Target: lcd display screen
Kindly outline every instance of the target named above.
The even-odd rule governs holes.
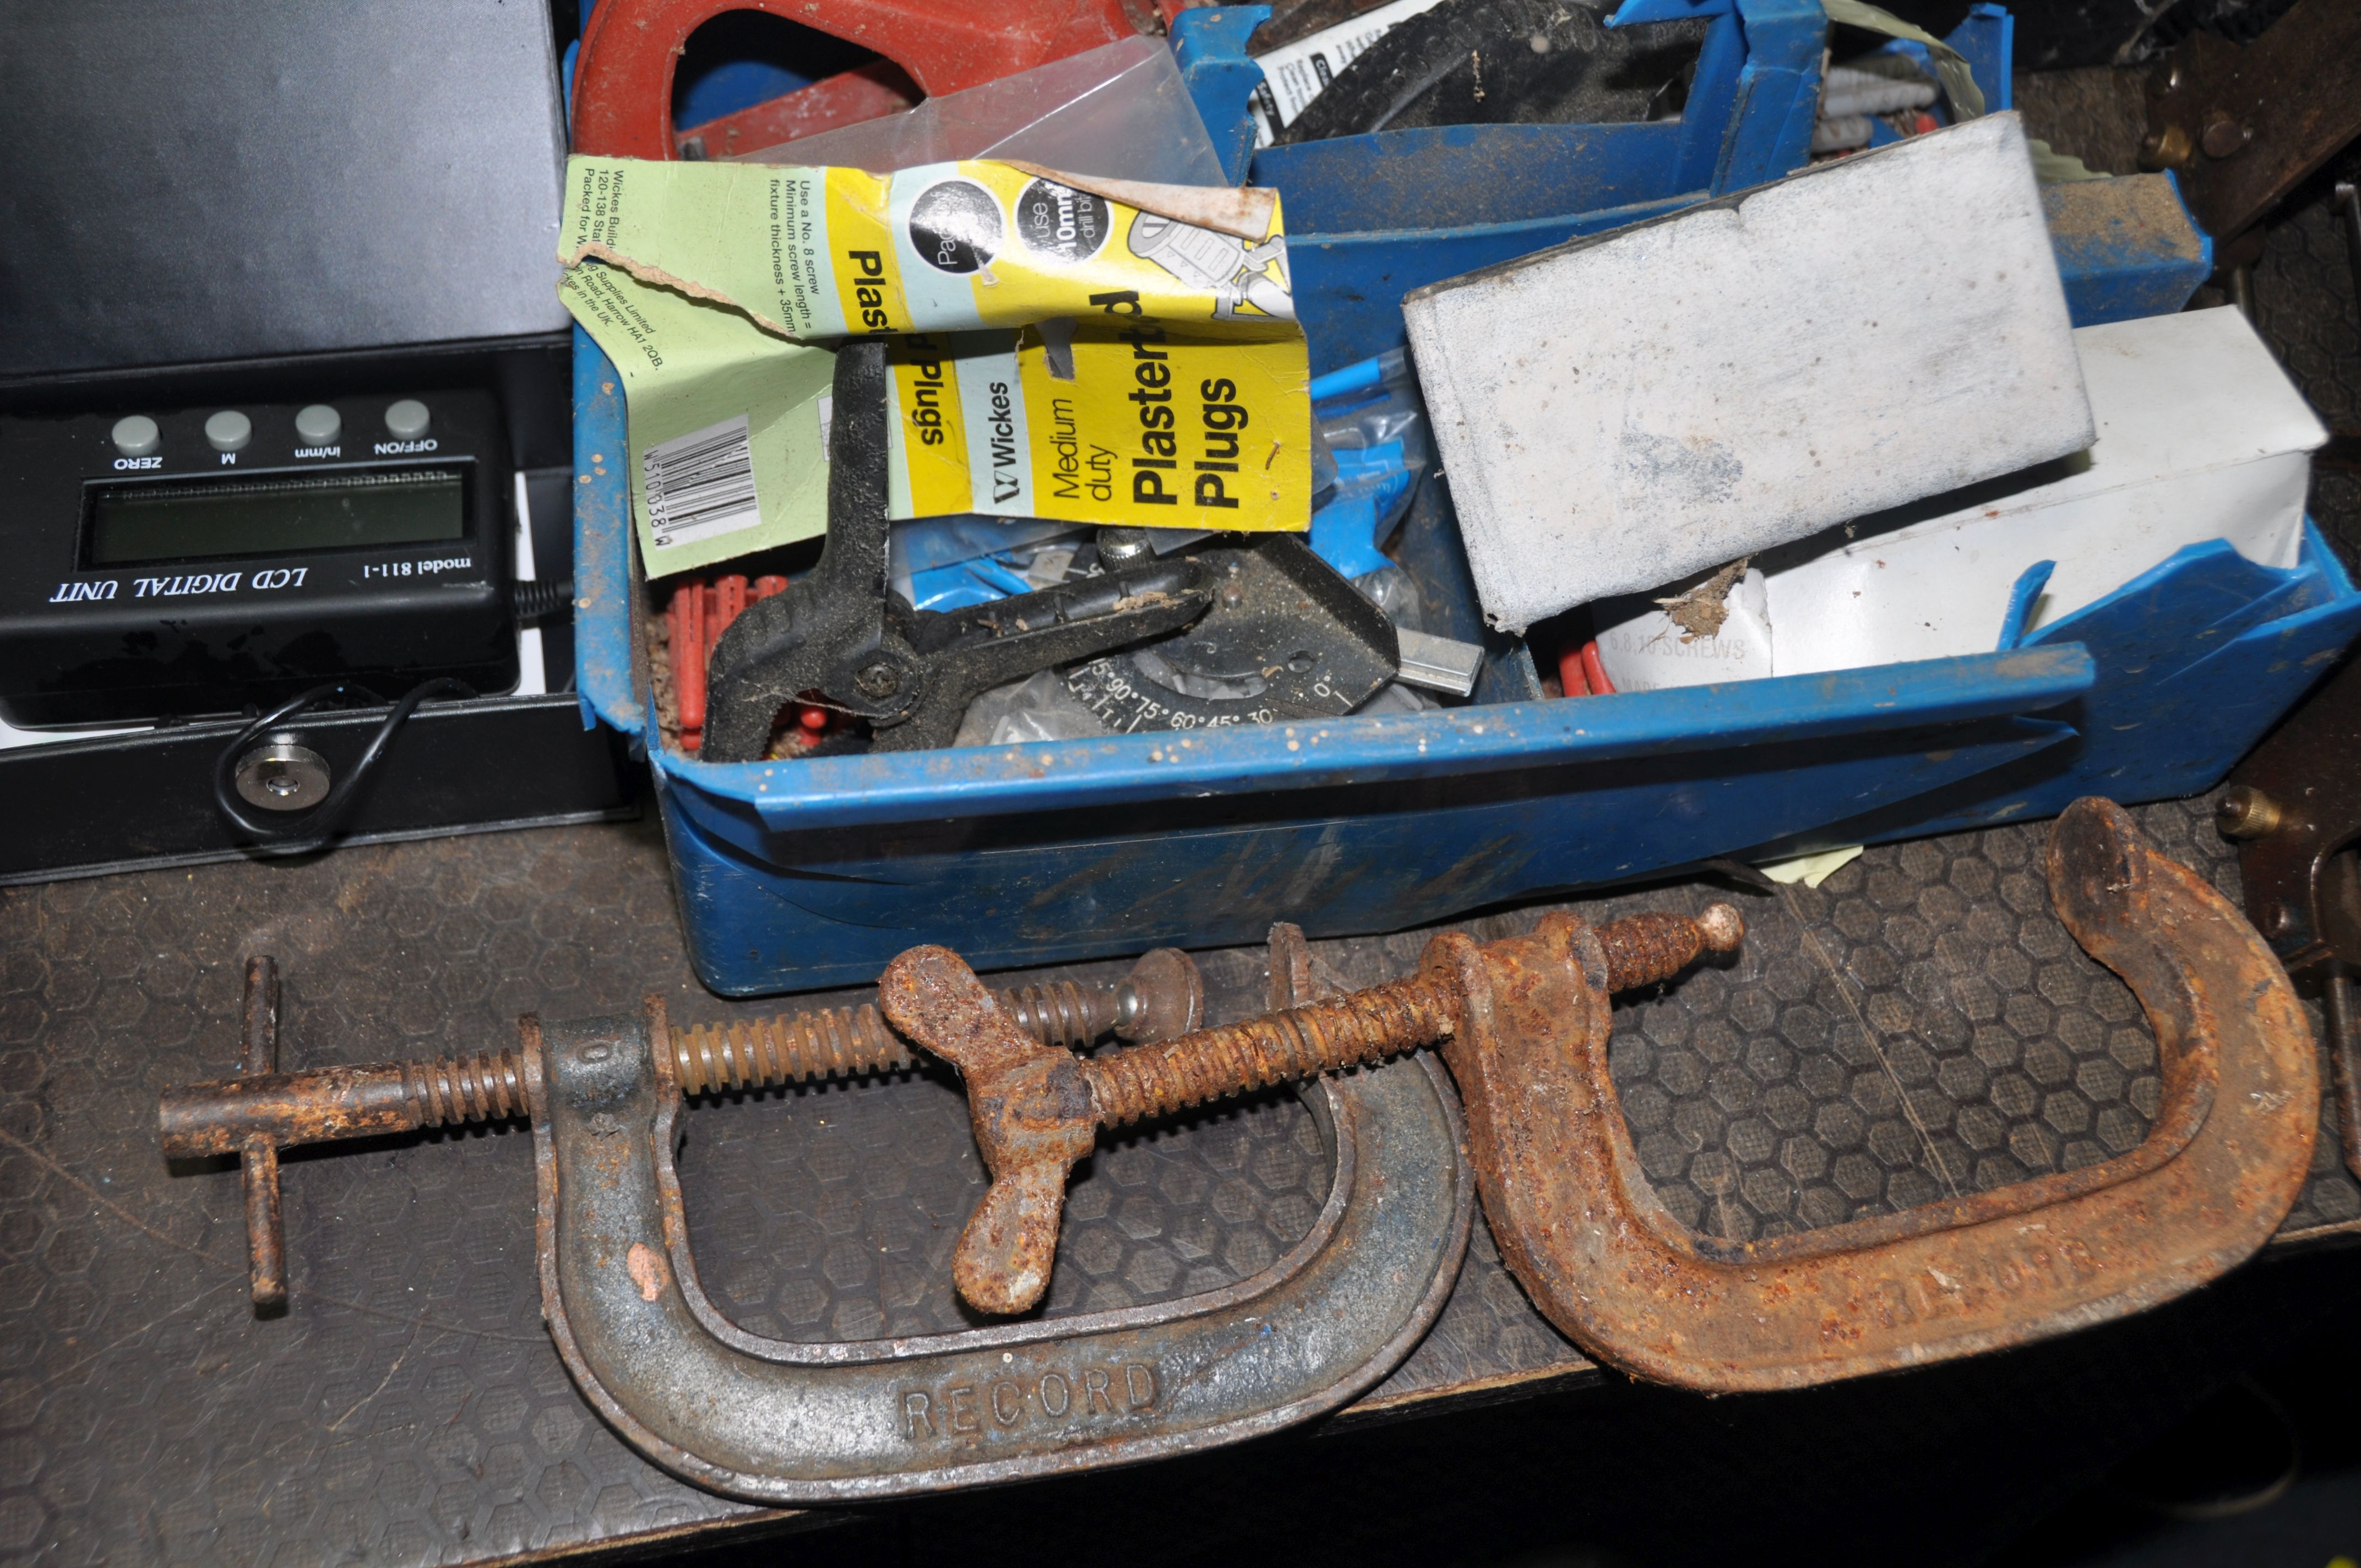
[[[461,540],[467,534],[467,501],[463,470],[435,469],[311,476],[280,479],[186,482],[100,487],[91,503],[85,563],[93,567],[258,555],[277,556],[321,551]]]

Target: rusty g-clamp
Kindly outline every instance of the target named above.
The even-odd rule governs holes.
[[[720,1315],[698,1283],[673,1157],[685,1095],[907,1064],[911,1056],[866,1007],[717,1028],[673,1028],[653,997],[642,1016],[544,1026],[528,1016],[518,1048],[438,1062],[259,1076],[173,1091],[161,1111],[168,1156],[222,1154],[530,1112],[535,1132],[538,1266],[544,1317],[569,1374],[609,1426],[652,1461],[697,1486],[766,1504],[851,1500],[1053,1474],[1196,1451],[1273,1431],[1334,1409],[1382,1378],[1424,1336],[1455,1280],[1475,1210],[1455,1102],[1441,1071],[1421,1061],[1308,1086],[1302,1097],[1331,1159],[1331,1191],[1306,1236],[1251,1278],[1162,1304],[941,1334],[838,1344],[786,1342],[747,1333]],[[1155,996],[1098,1003],[1076,988],[1002,994],[994,1003],[1015,1028],[1062,1044],[1113,1023],[1136,1040],[1182,1033],[1199,1022],[1202,994],[1186,957],[1172,952],[1142,961]],[[1296,1000],[1305,970],[1274,949],[1274,1005]]]
[[[962,1297],[983,1310],[1008,1314],[1029,1310],[1048,1288],[1069,1170],[1093,1147],[1097,1132],[1277,1083],[1302,1080],[1433,1044],[1450,1045],[1487,1029],[1495,994],[1528,984],[1529,939],[1477,945],[1461,933],[1444,933],[1430,942],[1419,975],[1279,1010],[1260,1017],[1086,1058],[1045,1047],[1013,1027],[969,967],[946,947],[920,947],[897,955],[880,980],[880,1007],[899,1032],[960,1068],[967,1084],[974,1133],[994,1181],[963,1232],[954,1256],[954,1280]],[[1730,905],[1715,904],[1701,919],[1649,913],[1594,931],[1568,915],[1548,918],[1584,932],[1602,959],[1592,996],[1573,999],[1605,1020],[1608,993],[1672,978],[1704,951],[1732,951],[1742,937],[1742,923]],[[1299,929],[1282,925],[1272,933],[1272,974],[1313,972]]]
[[[1093,1126],[1437,1042],[1465,1101],[1475,1177],[1501,1255],[1541,1310],[1587,1351],[1611,1365],[1708,1391],[1795,1387],[1959,1356],[2063,1332],[2149,1307],[2217,1276],[2255,1252],[2294,1203],[2309,1166],[2320,1092],[2309,1030],[2287,980],[2256,933],[2203,879],[2156,852],[2120,806],[2089,797],[2072,805],[2053,828],[2048,856],[2053,902],[2076,940],[2125,980],[2147,1011],[2163,1061],[2164,1098],[2147,1142],[2115,1159],[1973,1197],[1746,1245],[1697,1235],[1664,1210],[1643,1174],[1608,1069],[1611,991],[1675,974],[1701,950],[1736,945],[1736,917],[1717,908],[1702,923],[1653,915],[1597,929],[1567,913],[1549,914],[1531,935],[1483,945],[1449,932],[1430,942],[1418,976],[1312,1007],[1079,1062],[1030,1049],[991,1013],[979,983],[947,949],[924,948],[898,957],[881,981],[881,1004],[898,1030],[962,1066],[994,1186],[963,1235],[954,1269],[963,1295],[994,1310],[1020,1308],[1045,1285],[1067,1163],[1088,1146]]]
[[[2290,984],[2256,933],[2207,882],[2155,850],[2121,806],[2086,796],[2054,824],[2047,856],[2052,902],[2075,940],[2128,983],[2158,1038],[2164,1093],[2147,1140],[2111,1160],[1971,1197],[1753,1243],[1719,1242],[1683,1227],[1653,1194],[1608,1076],[1608,1017],[1576,977],[1600,973],[1600,958],[1566,926],[1536,933],[1538,983],[1496,999],[1488,1026],[1445,1048],[1468,1109],[1478,1182],[1504,1255],[1544,1314],[1603,1361],[1641,1375],[1712,1391],[1791,1387],[1936,1361],[2035,1340],[2146,1309],[2213,1278],[2257,1251],[2295,1202],[2308,1170],[2320,1099],[2312,1037]]]

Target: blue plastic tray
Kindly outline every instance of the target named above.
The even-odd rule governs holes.
[[[1154,945],[1251,943],[1282,917],[1321,936],[1387,930],[1561,888],[1637,878],[1720,853],[1785,852],[2048,814],[2085,792],[2136,800],[2194,793],[2214,784],[2344,648],[2361,624],[2361,599],[2315,533],[2292,571],[2257,569],[2222,545],[2197,547],[2018,647],[1983,656],[1610,698],[1543,701],[1531,656],[1482,626],[1444,486],[1426,483],[1393,550],[1419,584],[1433,630],[1488,646],[1473,707],[1302,725],[769,764],[708,765],[657,746],[652,758],[693,960],[714,990],[739,995],[865,981],[906,945],[942,940],[986,969],[1134,951]],[[1253,175],[1286,193],[1294,289],[1322,371],[1400,343],[1400,296],[1411,287],[1774,178],[1806,161],[1826,21],[1816,0],[1631,0],[1621,15],[1713,16],[1685,117],[1674,124],[1409,130],[1260,153]],[[645,742],[656,731],[638,644],[644,596],[629,543],[622,401],[603,356],[577,333],[577,645],[586,722],[602,718]],[[2071,302],[2089,320],[2176,309],[2211,262],[2201,239],[2093,222],[2059,246]],[[1173,33],[1193,93],[1235,175],[1247,159],[1246,38],[1267,12],[1240,7],[1184,11]],[[2004,107],[2010,24],[1999,8],[1980,5],[1953,38]]]
[[[2044,815],[2085,792],[2134,800],[2187,794],[2213,784],[2349,642],[2361,621],[2361,598],[2316,533],[2293,570],[2258,569],[2219,544],[2197,547],[2018,648],[1989,655],[1608,698],[1543,700],[1522,646],[1495,639],[1473,707],[1310,724],[777,763],[708,765],[656,745],[651,755],[692,957],[706,984],[731,995],[863,982],[909,944],[945,941],[985,969],[1129,952],[1156,945],[1255,942],[1280,917],[1323,936],[1392,929],[1545,891],[1642,876],[1706,857],[1774,845],[1792,850]],[[638,630],[646,597],[630,554],[622,398],[603,356],[577,334],[577,648],[585,712],[645,741],[655,732]],[[1397,547],[1444,633],[1483,637],[1443,485],[1423,488]]]

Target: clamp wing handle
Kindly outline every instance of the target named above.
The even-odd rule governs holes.
[[[972,1127],[993,1183],[962,1233],[953,1257],[954,1280],[962,1297],[984,1310],[1005,1314],[1030,1309],[1047,1288],[1055,1255],[1067,1182],[1072,1166],[1093,1150],[1099,1121],[1096,1102],[1074,1055],[1044,1046],[1018,1029],[971,970],[946,948],[923,947],[898,956],[880,981],[880,1006],[890,1018],[914,1021],[916,1042],[957,1066],[966,1084]]]

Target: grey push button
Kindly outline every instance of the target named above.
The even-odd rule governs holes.
[[[405,399],[393,403],[385,411],[385,425],[390,433],[397,439],[414,440],[425,435],[430,427],[431,418],[427,406],[419,400]]]
[[[308,447],[324,446],[336,442],[341,433],[341,416],[333,406],[314,404],[304,407],[295,416],[294,423],[299,444]]]
[[[125,457],[145,457],[154,455],[159,447],[159,429],[154,419],[142,415],[131,415],[117,421],[111,430],[111,439],[117,451]]]
[[[248,444],[252,433],[251,422],[246,414],[233,410],[216,411],[206,420],[203,431],[210,445],[218,452],[232,453],[241,450]]]

